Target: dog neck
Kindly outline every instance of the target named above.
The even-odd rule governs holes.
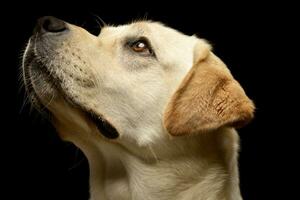
[[[175,138],[171,139],[166,137],[165,139],[158,143],[144,147],[140,147],[128,144],[124,145],[103,141],[94,145],[88,145],[81,141],[72,141],[81,148],[88,159],[90,168],[90,188],[91,200],[110,199],[196,199],[235,200],[241,200],[237,163],[239,141],[237,133],[232,129],[223,129],[221,130],[197,136]]]

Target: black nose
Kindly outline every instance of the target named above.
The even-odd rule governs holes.
[[[34,30],[34,33],[39,32],[37,33],[46,32],[50,32],[55,33],[62,32],[66,30],[67,30],[67,26],[65,22],[57,18],[50,16],[46,16],[39,19],[38,18],[37,24]]]

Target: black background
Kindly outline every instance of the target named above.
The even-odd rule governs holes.
[[[257,108],[255,120],[246,127],[239,130],[241,141],[241,150],[239,163],[240,169],[241,191],[245,200],[268,199],[288,199],[292,198],[293,187],[298,185],[291,182],[299,175],[295,166],[298,160],[297,153],[298,116],[297,97],[297,76],[296,69],[300,64],[292,61],[297,57],[291,46],[296,46],[296,41],[293,37],[296,32],[297,22],[296,13],[285,5],[271,3],[263,5],[259,3],[239,3],[222,5],[215,3],[208,5],[201,3],[173,2],[166,6],[152,2],[123,2],[99,3],[75,2],[66,3],[46,1],[23,5],[17,4],[1,8],[6,12],[1,12],[2,24],[1,32],[2,44],[1,87],[2,112],[4,117],[1,135],[1,153],[3,157],[1,175],[4,186],[0,195],[9,194],[9,198],[0,198],[5,199],[88,199],[88,166],[86,160],[80,151],[70,143],[63,142],[59,139],[51,125],[36,112],[30,110],[28,105],[23,106],[24,96],[24,90],[20,88],[18,78],[22,52],[38,18],[45,15],[52,15],[83,27],[96,35],[99,31],[95,15],[99,16],[106,22],[110,24],[123,24],[138,18],[146,18],[162,22],[187,34],[196,34],[210,41],[214,47],[214,52],[226,63],[237,80],[241,83],[248,95],[255,103]]]

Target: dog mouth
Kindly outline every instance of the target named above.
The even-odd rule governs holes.
[[[81,110],[86,119],[92,122],[96,126],[98,130],[105,138],[110,139],[115,139],[119,137],[119,133],[115,127],[102,115],[97,113],[92,109],[86,107],[81,103],[77,100],[71,97],[64,91],[60,85],[61,81],[56,78],[52,76],[47,67],[47,63],[44,63],[37,59],[37,57],[34,52],[32,48],[28,48],[28,50],[24,53],[23,64],[22,69],[23,67],[23,72],[24,82],[27,94],[29,96],[32,103],[34,107],[44,107],[48,112],[53,113],[46,107],[50,105],[45,104],[38,93],[33,86],[32,79],[31,75],[33,70],[37,73],[37,72],[43,77],[44,81],[47,80],[48,87],[51,87],[51,89],[56,91],[68,104],[76,109]]]
[[[92,109],[88,109],[83,106],[79,103],[75,102],[67,96],[66,97],[65,94],[63,96],[69,104],[75,108],[80,109],[78,110],[82,111],[86,118],[90,121],[96,126],[98,130],[105,138],[110,139],[115,139],[119,137],[119,133],[115,127],[102,115],[100,114],[96,114]]]

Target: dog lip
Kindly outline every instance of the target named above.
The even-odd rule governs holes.
[[[56,88],[61,94],[64,98],[66,100],[71,104],[73,104],[73,106],[77,107],[86,113],[86,114],[90,120],[94,123],[101,134],[105,137],[109,139],[115,139],[119,137],[119,134],[115,127],[103,117],[96,114],[92,111],[90,109],[86,109],[73,99],[68,96],[56,82],[57,81],[53,81],[53,83]],[[28,72],[28,66],[30,65],[37,64],[41,67],[38,68],[43,71],[50,76],[51,76],[51,78],[55,80],[55,79],[49,72],[45,66],[46,64],[41,62],[37,60],[32,46],[30,46],[28,50],[24,56],[23,67],[25,68],[24,71],[24,75],[28,76],[27,70]],[[33,92],[36,96],[36,93],[33,88],[31,88],[30,87],[27,92]],[[29,91],[29,89],[31,89],[31,91]]]
[[[107,120],[100,114],[96,114],[93,110],[84,106],[79,102],[74,99],[69,97],[69,96],[64,93],[63,92],[63,96],[67,102],[76,108],[80,110],[86,115],[87,119],[94,123],[97,128],[101,134],[105,137],[109,139],[115,139],[119,137],[119,133],[115,127]]]
[[[89,119],[95,124],[99,131],[102,135],[109,139],[115,139],[119,137],[119,134],[115,127],[110,124],[107,120],[102,117],[100,117],[94,113],[92,112],[86,111],[87,114]]]

